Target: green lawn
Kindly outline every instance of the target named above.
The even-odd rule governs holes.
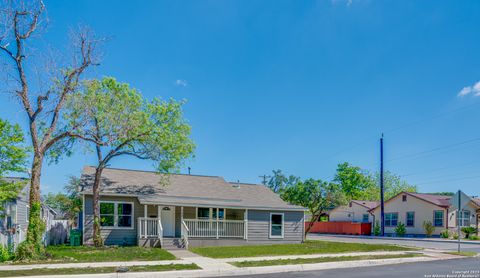
[[[190,248],[191,251],[200,255],[213,258],[224,258],[247,257],[269,256],[282,255],[295,255],[318,254],[334,253],[357,252],[388,251],[398,251],[417,250],[417,249],[385,244],[344,243],[340,242],[318,241],[309,240],[302,244],[287,244],[265,245],[230,246],[220,247],[198,247]]]
[[[155,272],[160,271],[183,270],[190,270],[201,269],[195,264],[171,264],[169,265],[138,266],[127,267],[121,270],[115,267],[82,268],[75,268],[53,269],[46,268],[40,269],[24,270],[0,271],[0,277],[9,277],[28,276],[51,275],[63,275],[86,274],[99,274],[103,273],[128,272]]]
[[[329,262],[345,261],[368,260],[380,259],[399,258],[403,258],[418,257],[423,255],[416,253],[409,253],[411,254],[383,255],[375,255],[353,256],[330,257],[314,258],[285,259],[275,260],[251,261],[236,262],[232,262],[231,264],[238,267],[250,267],[269,266],[282,265],[303,264],[307,264]]]
[[[473,257],[477,255],[477,253],[476,252],[464,251],[459,252],[455,251],[451,251],[453,252],[445,252],[443,253],[454,255],[462,256]]]
[[[168,260],[176,260],[175,256],[163,249],[157,248],[129,247],[104,247],[98,248],[90,246],[77,246],[73,247],[64,245],[58,246],[50,246],[46,248],[47,256],[45,259],[38,261],[29,261],[28,263],[60,263],[83,262],[96,262],[119,261],[145,261]],[[20,263],[25,263],[27,262],[17,262]]]

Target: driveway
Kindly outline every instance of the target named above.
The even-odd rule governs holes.
[[[440,261],[423,262],[394,265],[377,266],[357,268],[339,269],[316,271],[295,272],[267,274],[263,275],[249,275],[240,277],[271,278],[301,278],[320,277],[324,278],[333,277],[364,278],[378,278],[382,277],[397,278],[422,278],[445,277],[463,277],[480,278],[480,258],[476,258],[470,258]],[[459,274],[458,271],[468,271],[468,275]]]
[[[307,238],[313,240],[335,241],[342,242],[367,243],[376,244],[392,244],[409,246],[432,249],[450,250],[457,251],[457,244],[449,242],[431,242],[427,241],[405,240],[399,240],[384,238],[386,239],[370,238],[357,238],[353,236],[344,236],[312,234],[308,234]],[[471,251],[475,252],[480,253],[480,244],[461,244],[461,251]]]

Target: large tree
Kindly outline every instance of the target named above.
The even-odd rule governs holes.
[[[91,66],[97,63],[95,59],[95,47],[97,42],[88,30],[84,29],[72,34],[72,59],[64,64],[54,68],[50,62],[43,70],[38,67],[45,61],[34,51],[44,42],[38,34],[41,25],[45,20],[45,7],[42,1],[33,1],[3,1],[0,11],[0,51],[5,59],[6,65],[2,71],[5,78],[4,84],[14,97],[21,105],[27,117],[27,122],[33,153],[30,175],[30,209],[28,231],[26,240],[32,252],[26,252],[33,257],[43,251],[41,240],[43,232],[40,214],[40,182],[43,162],[48,150],[59,141],[69,136],[76,126],[69,130],[62,128],[62,132],[58,132],[61,125],[61,114],[67,97],[74,92],[83,73]],[[50,60],[57,62],[64,60],[59,56]]]
[[[355,200],[365,200],[368,196],[367,192],[368,192],[376,187],[374,180],[368,172],[364,171],[359,167],[351,165],[346,162],[338,165],[335,176],[333,181],[339,185],[345,194],[348,201]]]
[[[24,136],[21,128],[17,125],[12,125],[7,121],[0,119],[0,206],[6,201],[17,197],[19,191],[25,184],[21,182],[13,182],[7,179],[4,179],[7,174],[18,173],[25,173],[26,159],[27,159],[28,151],[24,143]]]
[[[317,222],[321,215],[327,211],[335,207],[346,203],[345,197],[340,187],[336,184],[314,179],[308,179],[304,181],[299,181],[296,183],[283,189],[280,196],[284,201],[307,208],[311,217],[309,226],[305,230],[305,235],[309,231],[315,222]]]
[[[104,245],[100,233],[101,218],[100,220],[99,195],[102,171],[107,167],[112,160],[120,156],[126,156],[153,161],[158,172],[165,173],[176,170],[184,160],[191,156],[194,146],[190,138],[190,127],[183,117],[182,108],[183,102],[178,102],[173,99],[166,101],[156,98],[151,101],[146,100],[139,92],[125,83],[118,82],[113,78],[106,77],[101,80],[91,80],[84,82],[79,92],[68,99],[65,119],[71,127],[79,126],[72,135],[71,140],[64,141],[68,144],[75,140],[80,140],[94,147],[97,159],[93,188],[93,202],[94,220],[93,239],[96,246]]]
[[[271,177],[267,183],[267,185],[273,192],[278,193],[279,193],[286,188],[295,184],[299,181],[300,181],[300,178],[292,175],[288,176],[287,176],[280,170],[272,170],[273,175]]]
[[[69,182],[64,187],[64,191],[55,193],[50,192],[44,196],[44,201],[46,204],[62,213],[64,217],[71,221],[76,221],[78,218],[78,214],[82,208],[82,200],[79,195],[78,187],[80,183],[80,179],[74,176],[69,176]]]

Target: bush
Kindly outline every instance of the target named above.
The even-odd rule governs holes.
[[[13,259],[13,255],[10,249],[9,248],[2,245],[0,245],[0,262],[4,262]]]
[[[440,234],[440,237],[443,238],[449,238],[450,234],[448,230],[442,230]]]
[[[423,223],[423,227],[426,235],[427,237],[431,237],[435,229],[435,228],[432,223],[433,222],[428,221],[424,221]]]
[[[15,255],[15,260],[18,261],[23,261],[40,259],[44,254],[39,249],[36,245],[31,243],[27,241],[24,241],[18,245]]]
[[[404,223],[399,222],[394,231],[395,231],[395,233],[398,237],[402,237],[405,236],[406,232],[406,228]]]
[[[454,239],[458,239],[459,237],[457,233],[455,233],[457,232],[453,233],[452,238]]]
[[[476,235],[470,234],[468,238],[468,239],[473,240],[480,240],[480,237]]]
[[[461,231],[465,234],[465,238],[469,238],[470,236],[471,235],[477,232],[477,229],[474,227],[464,227],[460,229],[462,230]]]
[[[381,233],[380,224],[379,226],[379,222],[378,219],[375,223],[373,232],[375,236],[379,236]]]

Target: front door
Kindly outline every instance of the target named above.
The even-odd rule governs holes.
[[[163,229],[163,236],[168,237],[174,237],[175,235],[175,207],[163,207],[161,211],[161,221]]]

